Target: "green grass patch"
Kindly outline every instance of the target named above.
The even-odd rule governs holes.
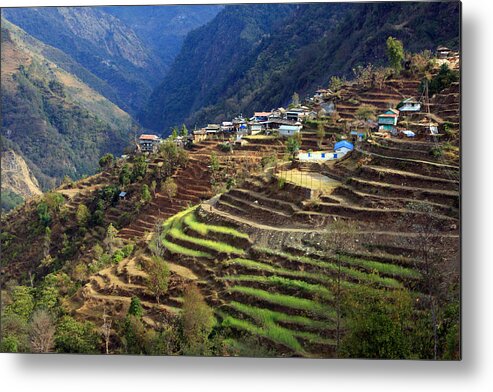
[[[240,249],[226,243],[205,239],[192,237],[184,233],[178,228],[173,227],[167,232],[170,236],[176,239],[189,242],[203,247],[211,249],[217,252],[222,253],[237,255],[244,255],[245,251],[242,249]]]
[[[240,303],[233,300],[229,305],[232,308],[254,319],[263,325],[274,322],[277,323],[282,322],[296,324],[316,329],[329,329],[333,328],[334,324],[328,321],[323,321],[313,320],[307,317],[289,315],[284,313]]]
[[[235,292],[240,293],[257,298],[276,305],[284,306],[288,308],[300,310],[326,318],[331,318],[335,317],[335,311],[327,306],[315,301],[307,299],[294,297],[292,296],[276,293],[271,293],[264,290],[242,286],[234,286],[228,289],[231,292]]]
[[[296,337],[302,338],[310,342],[326,344],[334,344],[333,340],[325,339],[311,332],[295,331],[291,330],[278,325],[271,321],[262,326],[258,326],[248,321],[235,318],[231,316],[228,316],[223,319],[223,326],[230,327],[249,332],[251,334],[257,335],[282,345],[292,350],[296,353],[303,356],[311,356],[302,346]]]
[[[162,225],[162,229],[163,233],[165,233],[170,229],[174,227],[181,227],[181,222],[183,218],[183,217],[192,212],[199,207],[197,206],[199,205],[195,205],[180,212],[170,217],[165,221],[164,221]]]
[[[330,285],[335,284],[335,279],[320,273],[315,273],[311,272],[287,269],[287,268],[277,266],[275,262],[270,260],[266,261],[273,264],[268,264],[242,258],[237,258],[226,261],[226,264],[233,264],[240,265],[248,269],[270,273],[278,275],[302,279],[307,279],[319,282],[323,284]],[[342,280],[340,285],[344,288],[349,289],[354,288],[358,284]]]
[[[252,334],[266,338],[274,342],[285,346],[297,353],[302,355],[306,355],[305,351],[291,331],[287,329],[274,324],[272,324],[267,327],[259,327],[247,321],[238,319],[228,315],[223,321],[222,324],[224,326],[246,331]]]
[[[221,279],[234,282],[251,282],[274,285],[305,291],[306,292],[325,300],[329,300],[333,298],[332,293],[327,288],[317,284],[311,284],[301,280],[294,280],[274,275],[272,276],[243,275],[230,275],[219,278]]]
[[[341,273],[360,282],[369,283],[375,283],[390,288],[402,288],[403,284],[392,278],[382,277],[375,273],[370,274],[345,266],[341,266],[340,269]],[[305,256],[295,256],[287,253],[276,251],[266,248],[262,248],[256,247],[255,249],[260,252],[269,255],[281,257],[289,261],[296,262],[321,268],[329,271],[333,273],[338,273],[339,269],[338,265],[334,263],[310,258]]]
[[[224,234],[230,235],[234,237],[244,238],[248,239],[249,237],[248,235],[230,227],[225,226],[211,225],[206,224],[198,221],[196,215],[192,213],[188,213],[184,218],[184,223],[193,230],[204,236],[211,232],[219,233]]]
[[[419,279],[421,275],[418,271],[408,268],[393,264],[385,263],[369,260],[351,257],[343,255],[339,255],[340,259],[347,264],[359,266],[369,270],[372,270],[389,275],[396,276],[403,278],[414,279]]]
[[[208,254],[208,253],[191,249],[187,248],[184,247],[166,240],[167,239],[162,239],[162,242],[165,248],[170,252],[174,254],[179,254],[192,257],[202,258],[206,258],[213,259],[212,255]]]

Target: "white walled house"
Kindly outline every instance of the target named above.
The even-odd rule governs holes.
[[[284,137],[289,137],[299,133],[302,127],[299,125],[281,125],[279,128],[279,134]]]
[[[404,100],[396,107],[398,108],[400,112],[417,112],[421,111],[421,103],[415,99],[413,98],[409,98]]]
[[[252,123],[254,124],[250,124],[250,131],[251,135],[255,135],[261,133],[265,128],[263,124],[257,123]]]

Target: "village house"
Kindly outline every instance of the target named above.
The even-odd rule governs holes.
[[[317,151],[313,152],[309,151],[307,152],[300,152],[297,157],[299,161],[322,161],[335,159],[334,158],[338,155],[336,154],[324,151]]]
[[[265,130],[265,125],[260,123],[252,123],[249,125],[250,133],[251,135],[255,135],[260,133]]]
[[[359,140],[357,141],[361,141],[364,139],[365,135],[365,134],[363,131],[359,130],[351,130],[350,133],[351,137],[352,135],[353,141]]]
[[[378,118],[379,131],[387,131],[393,133],[397,132],[396,131],[396,126],[397,124],[399,111],[394,109],[389,109],[384,113],[379,115]]]
[[[285,118],[285,116],[286,110],[283,108],[279,108],[271,111],[271,115],[269,117],[270,120],[277,119],[281,119]]]
[[[326,89],[318,89],[315,94],[314,97],[314,98],[319,99],[323,99],[330,96],[332,92],[330,90]]]
[[[397,107],[398,108],[400,112],[417,112],[421,111],[421,103],[415,99],[413,98],[408,98],[402,101],[401,102]]]
[[[284,137],[289,137],[299,133],[302,127],[299,125],[281,125],[279,128],[279,134]]]
[[[335,153],[334,158],[337,158],[342,156],[346,154],[354,149],[354,145],[353,144],[346,140],[342,140],[340,141],[335,143],[334,147],[334,151]]]
[[[259,122],[264,122],[269,120],[269,118],[272,114],[272,112],[255,112],[253,118],[254,121]]]
[[[286,113],[286,119],[291,121],[296,122],[301,121],[304,116],[304,114],[305,110],[301,108],[295,108],[288,110]]]
[[[143,152],[152,152],[150,153],[157,151],[158,146],[161,140],[157,135],[148,134],[144,134],[139,137],[139,142],[140,150]]]
[[[205,126],[205,132],[207,137],[212,137],[218,134],[221,129],[220,125],[218,124],[208,124],[206,128]]]
[[[244,136],[249,134],[249,129],[246,123],[241,123],[243,124],[239,124],[239,125],[236,132],[237,132],[237,135]]]
[[[179,136],[173,139],[173,143],[178,147],[184,148],[185,146],[186,139],[182,136]]]
[[[445,59],[449,57],[452,52],[449,48],[443,46],[439,46],[437,49],[437,57],[440,59]]]
[[[243,146],[247,144],[247,141],[242,138],[242,135],[239,134],[238,133],[234,142],[234,145],[237,146]]]
[[[194,143],[198,143],[206,139],[206,132],[204,128],[201,129],[193,131],[193,141]]]
[[[221,127],[221,131],[225,133],[229,133],[234,132],[234,127],[233,122],[222,122]]]
[[[235,117],[232,121],[234,129],[237,133],[242,127],[242,124],[245,128],[247,126],[247,122],[243,117],[241,114],[239,117]]]

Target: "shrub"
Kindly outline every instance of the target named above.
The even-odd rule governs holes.
[[[40,201],[37,206],[37,210],[39,221],[40,222],[42,226],[47,227],[51,224],[51,220],[52,220],[50,212],[49,212],[47,203],[44,201]]]
[[[79,204],[79,205],[76,212],[76,218],[77,222],[80,227],[85,227],[89,221],[90,217],[90,213],[89,210],[85,204]]]
[[[264,168],[275,166],[277,162],[277,158],[276,154],[270,154],[272,155],[268,155],[261,158],[261,162],[260,162],[263,169],[266,169]]]
[[[141,198],[142,202],[146,203],[150,202],[152,198],[148,185],[144,184],[142,187],[141,194]]]
[[[134,244],[127,244],[122,248],[122,252],[125,258],[131,255],[134,249]]]
[[[232,152],[233,150],[232,144],[228,142],[224,142],[226,143],[222,143],[218,146],[221,151],[224,152],[229,153],[227,152]]]
[[[194,285],[190,285],[186,287],[184,296],[182,320],[183,328],[183,333],[185,342],[184,353],[187,355],[207,355],[210,351],[210,346],[208,338],[212,331],[215,321],[212,309],[208,306],[198,288]]]
[[[114,157],[113,154],[109,153],[107,153],[99,160],[99,164],[102,169],[105,169],[111,167],[114,161]]]
[[[125,257],[125,255],[122,250],[119,250],[119,249],[115,251],[112,257],[112,259],[113,263],[117,264],[121,262]]]
[[[440,68],[439,72],[429,81],[429,95],[432,96],[442,91],[448,87],[454,82],[457,82],[459,79],[459,72],[449,69],[448,64],[443,64]]]
[[[139,298],[135,296],[132,296],[130,306],[128,311],[128,315],[131,315],[140,318],[144,315],[144,311],[142,307],[141,302]]]
[[[160,188],[161,192],[163,193],[170,199],[174,198],[176,196],[178,188],[176,183],[173,178],[169,177],[162,184]]]
[[[88,321],[81,323],[69,316],[63,316],[56,327],[55,338],[55,344],[57,352],[68,353],[96,353],[100,342],[100,338],[97,330],[94,324]]]
[[[443,148],[439,146],[435,146],[437,147],[433,147],[430,151],[430,153],[433,157],[438,158],[442,157],[443,155]]]
[[[336,76],[332,76],[330,80],[329,89],[335,92],[339,91],[342,88],[344,81],[340,78]]]

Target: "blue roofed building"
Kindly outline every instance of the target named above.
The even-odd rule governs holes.
[[[342,140],[340,141],[335,143],[334,147],[334,151],[339,155],[344,155],[354,149],[354,145],[350,142],[346,140]]]

